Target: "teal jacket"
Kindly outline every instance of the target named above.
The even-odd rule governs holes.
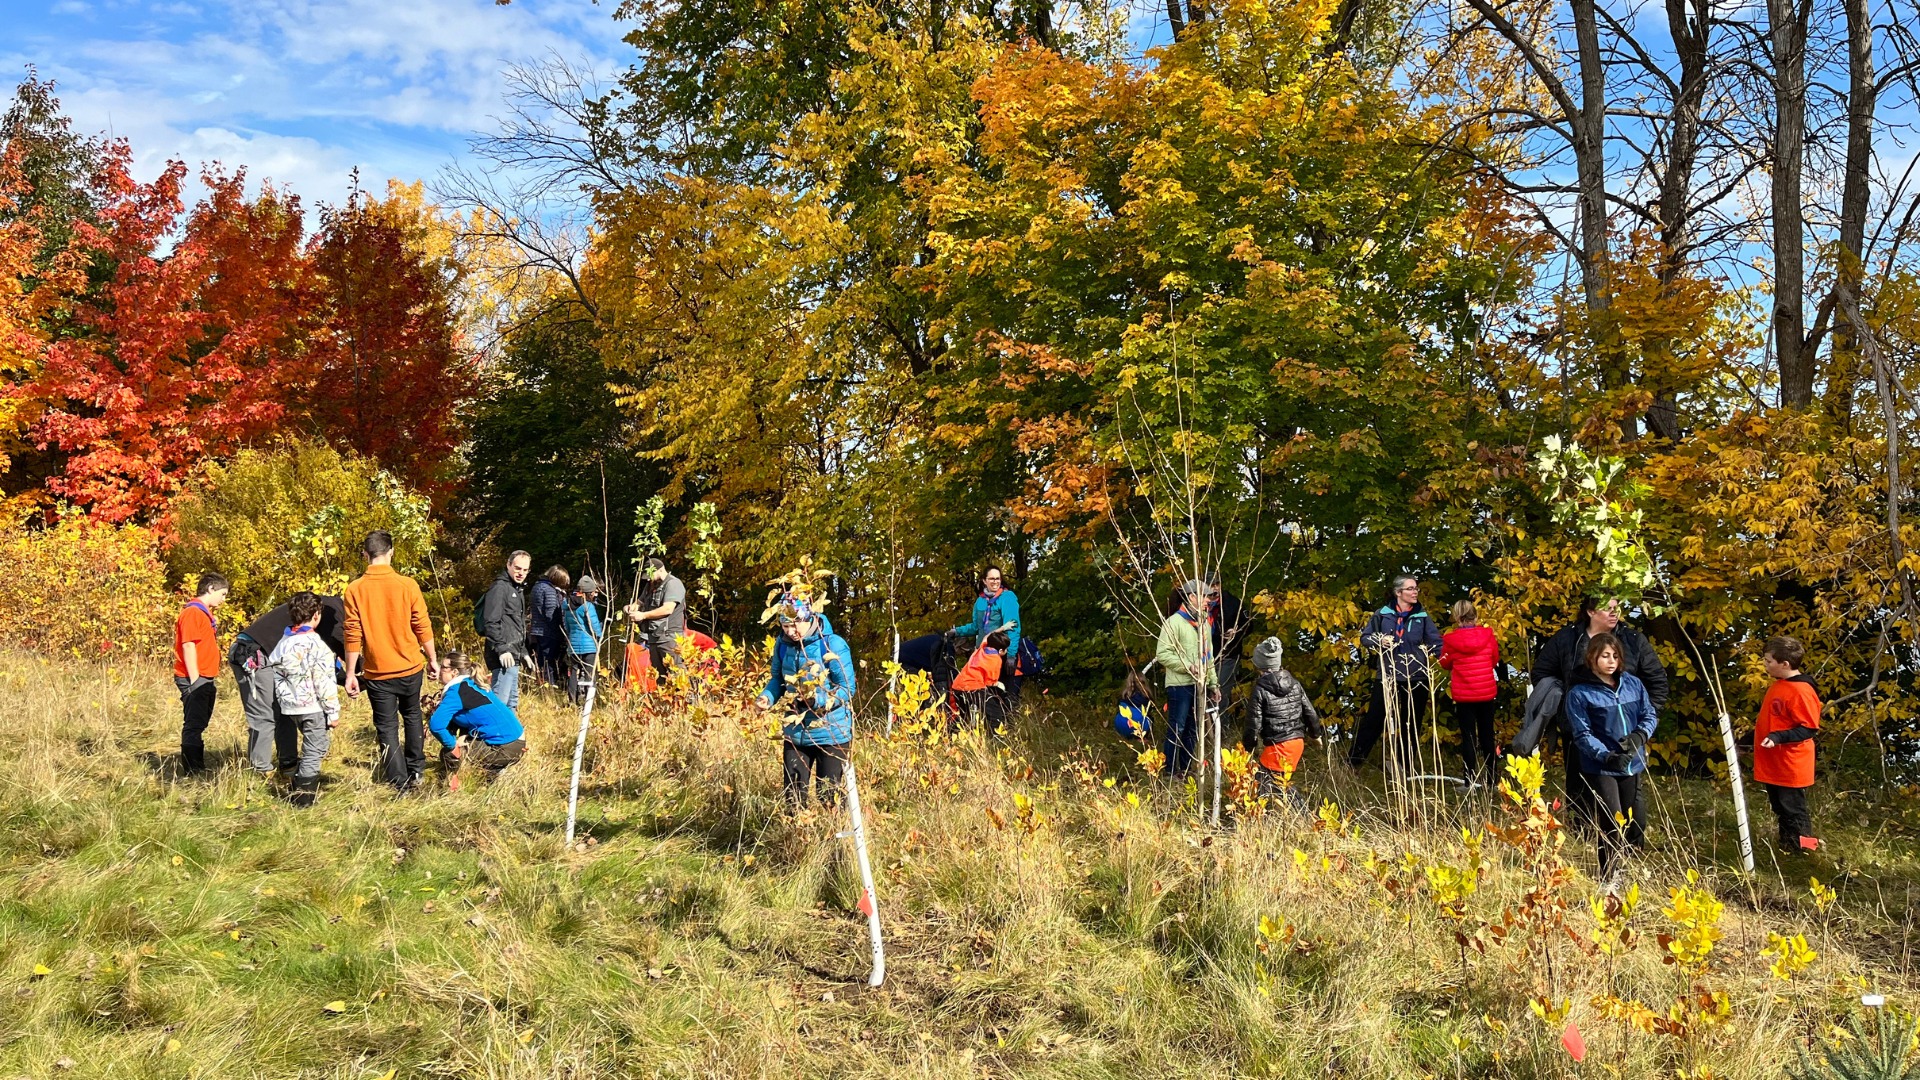
[[[982,637],[1006,625],[1009,638],[1008,655],[1017,655],[1020,641],[1020,611],[1017,597],[1012,590],[1003,589],[997,597],[990,599],[983,594],[975,600],[971,622],[954,628],[952,632],[958,637]]]

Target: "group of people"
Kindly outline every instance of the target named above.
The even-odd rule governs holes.
[[[523,758],[524,732],[509,697],[517,696],[514,678],[500,679],[499,671],[513,671],[515,654],[507,638],[490,639],[488,660],[495,673],[491,688],[478,682],[478,666],[461,652],[439,655],[424,597],[418,583],[393,569],[393,537],[382,529],[368,534],[361,548],[367,569],[336,598],[300,591],[238,632],[226,652],[220,650],[218,615],[231,587],[220,573],[204,573],[174,626],[175,678],[182,700],[181,766],[189,773],[206,769],[204,734],[214,709],[222,656],[234,674],[247,727],[247,765],[259,775],[285,777],[294,804],[311,805],[319,788],[320,770],[340,718],[340,694],[369,697],[378,752],[376,772],[398,792],[417,789],[426,770],[426,734],[438,740],[449,787],[458,787],[458,772],[464,762],[494,774]],[[429,677],[438,684],[439,698],[430,716],[424,713],[422,694]]]
[[[238,684],[248,729],[247,763],[261,774],[286,774],[295,803],[311,803],[340,709],[339,691],[370,698],[381,774],[399,792],[421,784],[427,732],[439,740],[451,787],[463,760],[495,773],[521,759],[526,745],[517,712],[522,671],[578,694],[594,679],[606,628],[597,581],[553,566],[529,587],[530,555],[515,550],[474,611],[488,683],[477,680],[479,666],[459,653],[439,657],[420,586],[392,568],[392,536],[377,530],[362,545],[367,568],[338,598],[300,592],[238,633],[225,655]],[[1641,780],[1669,687],[1666,670],[1645,636],[1622,623],[1618,602],[1596,595],[1584,604],[1578,620],[1548,638],[1531,667],[1525,721],[1509,752],[1529,753],[1556,734],[1565,743],[1565,796],[1574,820],[1595,831],[1602,874],[1617,880],[1627,851],[1644,843],[1646,810]],[[1443,632],[1421,605],[1418,580],[1401,575],[1360,632],[1361,648],[1379,673],[1344,759],[1348,768],[1361,768],[1391,730],[1388,767],[1409,776],[1443,676],[1469,788],[1492,782],[1497,755],[1494,719],[1504,665],[1497,640],[1469,599],[1451,605],[1452,626]],[[759,706],[783,709],[784,795],[796,805],[837,792],[852,743],[855,670],[850,647],[806,596],[789,592],[770,610],[779,628]],[[1248,626],[1239,603],[1211,576],[1182,584],[1160,629],[1154,662],[1163,670],[1166,726],[1161,746],[1167,769],[1177,777],[1195,766],[1199,723],[1209,707],[1230,708]],[[1821,705],[1798,640],[1776,636],[1762,651],[1771,686],[1756,721],[1752,772],[1768,792],[1785,851],[1816,849],[1808,805]],[[970,621],[939,636],[943,645],[967,637],[976,644],[949,684],[955,713],[985,714],[992,728],[1019,704],[1023,660],[1019,601],[992,566],[983,574]],[[1285,667],[1282,640],[1269,636],[1252,649],[1255,678],[1239,725],[1267,793],[1289,790],[1307,741],[1325,733],[1310,693]],[[208,572],[176,621],[174,672],[182,703],[181,762],[189,772],[205,768],[204,733],[214,708],[221,657],[217,613],[229,590],[225,578]],[[676,667],[687,626],[685,585],[658,558],[648,560],[637,597],[611,617],[629,622],[659,674]],[[1116,727],[1139,738],[1148,734],[1151,694],[1140,672],[1129,675]],[[441,684],[438,704],[424,718],[421,691],[428,676]]]
[[[1573,820],[1595,833],[1602,875],[1617,885],[1628,849],[1644,845],[1646,809],[1641,780],[1669,687],[1665,669],[1647,637],[1622,623],[1619,602],[1596,594],[1585,601],[1578,619],[1546,640],[1530,670],[1525,724],[1509,752],[1529,753],[1556,733],[1565,743],[1565,800]],[[1419,760],[1419,740],[1438,690],[1435,673],[1445,675],[1468,788],[1491,783],[1497,755],[1494,721],[1503,665],[1496,636],[1482,625],[1471,599],[1452,604],[1452,627],[1442,632],[1420,603],[1419,581],[1402,575],[1393,580],[1387,600],[1360,629],[1361,649],[1380,674],[1344,759],[1348,768],[1361,768],[1390,728],[1396,734],[1387,767],[1405,777]],[[1821,701],[1812,680],[1804,672],[1805,648],[1797,639],[1784,636],[1767,641],[1761,656],[1773,683],[1762,702],[1753,737],[1752,775],[1768,791],[1782,849],[1793,854],[1817,849],[1805,793],[1814,783],[1814,739],[1819,729]],[[1155,660],[1164,670],[1167,726],[1161,746],[1168,768],[1177,775],[1192,767],[1198,717],[1205,706],[1230,707],[1225,675],[1240,664],[1221,644],[1244,631],[1243,622],[1224,613],[1216,578],[1186,582],[1162,625]],[[1307,740],[1321,738],[1324,729],[1309,693],[1284,667],[1282,641],[1271,636],[1254,647],[1253,665],[1259,675],[1245,706],[1244,743],[1255,755],[1263,792],[1288,789]],[[1115,727],[1143,735],[1148,695],[1145,682],[1135,673],[1125,687]]]
[[[547,685],[563,686],[577,703],[597,676],[608,619],[601,614],[601,585],[587,572],[575,580],[564,566],[554,565],[528,586],[532,560],[526,551],[513,551],[475,609],[475,632],[484,642],[484,656],[494,691],[511,707],[517,707],[522,672]],[[646,559],[635,598],[616,614],[632,628],[647,654],[647,662],[656,674],[665,674],[680,662],[679,643],[687,630],[685,585],[658,557]]]

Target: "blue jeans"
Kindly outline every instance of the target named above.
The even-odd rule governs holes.
[[[1167,724],[1162,750],[1167,760],[1168,775],[1179,776],[1187,772],[1195,761],[1197,745],[1196,688],[1191,685],[1166,687]]]
[[[520,669],[517,665],[513,668],[491,667],[491,690],[508,708],[517,710]]]

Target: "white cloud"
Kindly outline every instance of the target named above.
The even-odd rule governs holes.
[[[376,188],[387,175],[411,179],[431,175],[464,152],[465,140],[499,112],[505,66],[554,53],[612,69],[625,52],[608,7],[569,3],[496,5],[492,0],[225,0],[205,5],[157,5],[126,0],[60,0],[27,16],[20,35],[0,50],[0,63],[14,73],[30,62],[58,81],[63,104],[81,130],[107,132],[130,139],[144,174],[177,157],[195,166],[209,158],[292,187],[311,201],[343,198],[354,166],[361,168],[363,185]]]

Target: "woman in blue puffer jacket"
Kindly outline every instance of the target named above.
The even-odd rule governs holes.
[[[1645,686],[1637,676],[1622,670],[1624,650],[1618,638],[1608,632],[1592,636],[1585,652],[1586,671],[1567,694],[1565,707],[1578,768],[1596,796],[1599,815],[1598,866],[1610,892],[1617,892],[1624,875],[1624,856],[1629,843],[1640,843],[1645,828],[1635,812],[1640,779],[1646,768],[1645,748],[1658,727],[1657,711]]]
[[[788,597],[778,605],[777,616],[782,632],[773,649],[770,680],[757,702],[765,711],[780,707],[790,711],[783,728],[783,788],[790,806],[797,808],[809,801],[817,777],[820,797],[826,803],[836,802],[853,735],[852,702],[856,687],[850,647],[803,598]]]

